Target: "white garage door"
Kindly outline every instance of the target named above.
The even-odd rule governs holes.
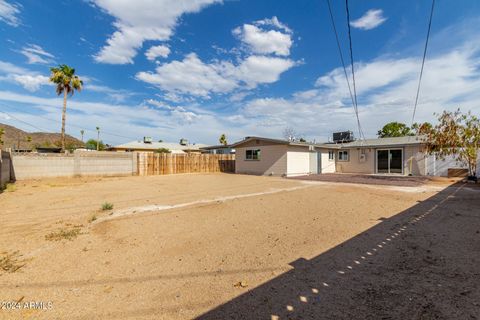
[[[306,152],[288,151],[287,154],[287,176],[305,175],[310,173],[310,152]]]

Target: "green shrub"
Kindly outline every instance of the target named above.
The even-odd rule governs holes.
[[[73,240],[74,239],[79,235],[81,231],[79,227],[75,227],[71,229],[61,229],[55,232],[52,232],[46,235],[45,238],[46,240],[51,241],[69,240]]]
[[[102,204],[101,210],[103,211],[112,210],[114,206],[112,203],[106,202]]]

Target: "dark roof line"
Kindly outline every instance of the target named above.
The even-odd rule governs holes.
[[[405,145],[424,144],[425,142],[421,136],[409,136],[401,137],[383,138],[359,140],[343,143],[335,143],[331,142],[327,143],[315,143],[291,141],[261,137],[254,136],[250,137],[246,137],[245,139],[227,146],[233,148],[253,140],[260,140],[276,144],[280,144],[296,146],[302,146],[307,147],[312,146],[318,148],[334,149],[349,148],[358,148],[362,147],[366,148],[371,147],[383,147]]]

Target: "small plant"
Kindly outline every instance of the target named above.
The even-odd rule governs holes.
[[[97,221],[97,217],[94,213],[88,220],[89,223],[91,223],[95,221],[96,219]]]
[[[16,190],[16,186],[12,183],[8,183],[2,188],[0,188],[0,193],[1,191],[10,192],[14,192]]]
[[[112,203],[106,202],[102,204],[101,210],[104,211],[112,210],[114,206]]]
[[[3,256],[0,256],[0,270],[11,273],[14,273],[25,265],[25,263],[24,263],[18,259],[19,255],[18,251],[12,252],[14,253],[2,252]]]
[[[48,241],[73,240],[80,235],[80,228],[77,226],[75,226],[71,229],[61,229],[57,231],[53,232],[50,233],[45,236],[45,239]]]
[[[164,147],[160,148],[159,147],[156,151],[155,149],[155,153],[162,153],[160,154],[167,153],[171,153],[171,151],[167,148],[163,148]]]

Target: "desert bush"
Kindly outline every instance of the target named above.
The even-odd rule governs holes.
[[[114,206],[112,203],[106,202],[102,204],[101,209],[103,211],[112,210]]]
[[[72,240],[79,236],[81,229],[76,226],[71,229],[61,229],[50,233],[45,236],[45,239],[49,241],[71,240]]]

